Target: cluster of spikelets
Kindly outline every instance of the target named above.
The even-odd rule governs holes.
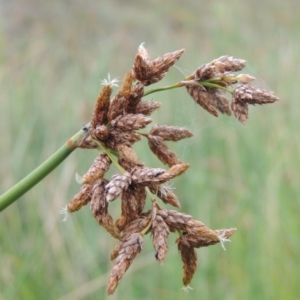
[[[197,267],[197,257],[195,249],[220,243],[224,249],[224,243],[234,233],[235,229],[212,230],[189,215],[173,210],[162,208],[157,202],[160,198],[165,204],[180,207],[179,200],[167,183],[172,179],[184,173],[190,165],[182,162],[167,145],[166,141],[178,141],[192,136],[191,132],[186,129],[173,126],[154,125],[147,133],[139,131],[152,122],[149,115],[160,107],[160,103],[143,100],[145,86],[155,83],[162,79],[169,69],[180,57],[185,50],[176,51],[151,60],[146,49],[140,45],[132,68],[127,74],[118,92],[111,100],[112,88],[117,84],[115,80],[102,81],[104,86],[98,97],[90,124],[84,128],[85,136],[80,145],[81,148],[98,148],[100,153],[84,176],[79,179],[82,187],[63,212],[73,213],[89,202],[94,218],[119,242],[111,254],[111,259],[115,262],[109,277],[107,292],[112,294],[126,271],[143,247],[144,235],[150,233],[152,237],[156,260],[162,264],[166,256],[168,248],[168,237],[171,231],[179,234],[176,242],[183,264],[183,287],[188,288]],[[271,103],[278,100],[272,93],[249,85],[254,78],[249,75],[233,75],[232,73],[241,70],[245,65],[246,61],[224,56],[198,68],[194,73],[173,87],[185,87],[194,100],[206,110],[215,116],[220,112],[229,115],[233,112],[240,122],[245,123],[248,116],[248,105]],[[131,146],[143,138],[147,139],[149,148],[163,164],[168,165],[169,169],[147,167],[140,160]],[[114,221],[108,210],[109,203],[121,197],[121,216]],[[113,176],[110,180],[104,177],[113,162],[121,172]],[[144,211],[147,194],[152,203],[152,209]],[[232,94],[231,105],[226,95],[226,91]],[[233,90],[228,89],[235,84],[239,85]]]

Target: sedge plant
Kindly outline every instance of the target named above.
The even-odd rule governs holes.
[[[141,45],[138,49],[132,68],[126,74],[118,90],[112,98],[113,89],[118,86],[115,79],[102,80],[103,87],[97,98],[91,120],[45,162],[0,197],[0,212],[17,200],[52,171],[77,148],[100,150],[89,170],[81,177],[77,176],[77,180],[81,185],[80,190],[60,212],[66,216],[77,211],[85,205],[89,204],[94,218],[118,243],[111,253],[111,260],[115,262],[108,278],[107,294],[113,294],[123,276],[138,254],[143,250],[144,235],[151,234],[156,260],[162,265],[168,250],[168,237],[172,232],[178,235],[176,242],[183,264],[183,286],[187,291],[197,268],[197,254],[195,249],[220,243],[225,250],[224,244],[235,231],[235,228],[213,230],[190,215],[178,211],[163,207],[161,201],[165,205],[180,208],[180,202],[168,183],[172,179],[185,173],[189,167],[188,163],[181,161],[165,142],[171,141],[175,142],[194,136],[189,130],[177,126],[155,125],[149,129],[148,125],[153,121],[149,115],[160,107],[161,103],[144,100],[144,96],[162,91],[178,88],[184,88],[192,99],[209,113],[216,117],[220,113],[235,117],[242,125],[247,123],[249,105],[274,103],[279,99],[271,92],[251,85],[255,78],[247,74],[235,74],[245,67],[247,61],[229,56],[222,56],[197,68],[191,75],[172,85],[147,90],[147,86],[154,84],[162,79],[183,53],[184,49],[165,54],[155,59],[151,59],[145,47]],[[168,169],[147,167],[139,158],[132,145],[141,141],[147,142],[149,149]],[[109,204],[119,198],[122,213],[115,221],[109,212]],[[111,165],[117,166],[118,173],[109,178],[105,176]],[[146,200],[151,201],[151,210],[145,210]]]

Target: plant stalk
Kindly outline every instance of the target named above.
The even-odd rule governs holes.
[[[20,198],[24,194],[39,182],[58,166],[62,162],[75,150],[86,134],[86,130],[83,129],[78,132],[72,137],[59,149],[43,163],[33,171],[24,178],[3,194],[0,197],[0,212]]]

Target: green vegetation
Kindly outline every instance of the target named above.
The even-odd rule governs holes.
[[[225,253],[219,245],[198,250],[199,267],[191,285],[194,289],[188,295],[181,291],[182,266],[176,245],[171,246],[174,235],[170,236],[170,248],[165,264],[161,267],[153,257],[152,241],[147,237],[145,247],[110,299],[270,299],[296,299],[300,293],[299,277],[300,259],[300,187],[298,183],[300,176],[299,107],[297,94],[300,44],[299,36],[300,18],[300,4],[297,0],[281,1],[186,1],[133,1],[129,3],[115,0],[104,3],[95,0],[65,2],[57,1],[15,0],[2,4],[0,35],[0,124],[1,128],[0,167],[0,195],[46,159],[85,124],[89,121],[100,86],[99,80],[111,76],[121,78],[130,67],[139,44],[143,41],[153,56],[185,47],[186,52],[178,63],[158,86],[168,85],[191,73],[196,66],[226,54],[247,59],[249,72],[260,79],[262,87],[274,90],[281,101],[270,106],[250,109],[250,117],[246,126],[227,116],[213,117],[196,105],[184,90],[172,90],[150,95],[149,98],[162,102],[162,108],[154,114],[158,123],[185,126],[194,133],[194,138],[174,146],[181,159],[192,164],[187,173],[173,182],[184,212],[191,214],[213,229],[238,227]],[[75,150],[62,165],[14,204],[0,214],[1,257],[0,262],[0,299],[106,299],[106,280],[112,265],[109,259],[109,254],[115,243],[91,216],[88,206],[63,222],[58,212],[78,190],[75,173],[83,174],[96,156],[94,152]],[[137,151],[149,166],[158,166],[158,159],[144,154],[142,145],[138,145]]]

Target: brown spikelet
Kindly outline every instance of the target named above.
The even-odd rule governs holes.
[[[188,246],[184,243],[182,242],[181,238],[176,239],[176,243],[178,243],[178,249],[181,255],[181,257],[183,264],[183,273],[184,271],[183,278],[183,283],[184,287],[187,287],[190,283],[197,268],[197,255],[193,247]]]
[[[107,139],[109,135],[109,131],[107,127],[104,125],[97,125],[96,128],[91,131],[92,137],[97,140],[99,141],[103,141]]]
[[[140,217],[135,219],[132,221],[127,225],[122,233],[121,240],[126,240],[131,234],[136,233],[142,232],[146,227],[149,223],[149,213],[147,214],[146,212],[145,216],[141,215]]]
[[[91,122],[91,126],[94,130],[95,129],[97,125],[102,125],[107,123],[107,115],[109,107],[110,97],[112,92],[112,88],[109,84],[104,86],[102,90],[101,90],[96,102],[93,115]]]
[[[140,168],[133,170],[131,180],[132,178],[132,183],[137,184],[149,186],[150,185],[159,185],[164,183],[175,177],[180,175],[186,171],[189,166],[189,164],[183,163],[172,166],[169,170],[165,170],[160,168]]]
[[[215,67],[212,63],[208,63],[203,65],[202,65],[198,68],[196,70],[192,75],[190,75],[188,79],[191,80],[205,80],[213,78],[219,75]]]
[[[215,103],[211,95],[208,91],[204,91],[202,87],[196,86],[186,86],[186,88],[188,92],[195,101],[207,111],[211,114],[217,117],[218,115]]]
[[[231,107],[236,117],[241,123],[245,124],[247,120],[248,116],[248,104],[264,104],[273,103],[279,100],[272,92],[265,90],[246,84],[238,85],[234,91],[233,96]]]
[[[219,71],[220,72],[222,73],[227,72],[234,72],[242,70],[245,66],[246,64],[246,60],[234,58],[234,57],[226,55],[227,56],[222,56],[212,61],[212,65],[213,63]]]
[[[272,92],[252,86],[248,84],[240,84],[242,85],[238,85],[234,91],[233,97],[238,100],[249,104],[263,104],[274,103],[274,102],[279,100]]]
[[[168,148],[162,137],[148,134],[150,135],[147,135],[149,148],[158,158],[163,164],[166,164],[170,167],[177,164],[181,163],[181,161],[179,160],[174,152]]]
[[[98,179],[102,178],[104,175],[108,170],[111,164],[111,160],[109,158],[105,153],[101,153],[94,161],[92,165],[87,172],[87,173],[84,174],[81,181],[82,184],[87,183],[92,183]]]
[[[108,213],[108,204],[106,200],[106,192],[105,187],[108,182],[108,180],[104,179],[99,179],[94,185],[92,190],[93,194],[91,202],[91,208],[93,215],[100,225],[104,227],[112,236],[118,239],[119,239],[120,236],[118,228],[115,227],[114,222],[112,218]]]
[[[113,267],[110,273],[107,290],[107,294],[109,295],[113,294],[119,282],[135,258],[137,254],[141,252],[143,245],[143,236],[139,233],[134,233],[128,237],[125,241],[122,241]]]
[[[147,86],[148,85],[155,83],[161,80],[165,75],[168,71],[170,67],[174,65],[174,64],[180,57],[183,53],[185,49],[183,49],[169,53],[164,54],[164,55],[159,57],[153,61],[152,60],[150,69],[151,75],[147,78],[144,79],[146,80],[142,80],[142,83]]]
[[[133,112],[137,114],[140,113],[147,116],[151,115],[153,112],[159,108],[160,108],[161,104],[159,102],[145,101],[140,101],[135,108],[135,109]]]
[[[214,105],[221,113],[226,114],[230,116],[231,114],[231,109],[230,104],[226,96],[226,92],[220,89],[211,88],[209,91],[211,97],[214,103]]]
[[[147,126],[148,124],[152,122],[152,119],[142,114],[125,114],[120,116],[119,116],[111,122],[111,125],[121,130],[126,131],[138,130],[143,128]]]
[[[140,81],[145,86],[155,83],[162,79],[165,75],[170,67],[178,60],[184,51],[184,49],[176,51],[171,53],[167,53],[161,56],[154,60],[150,61],[148,53],[142,44],[138,50],[138,54],[136,55],[133,67],[136,79]]]
[[[124,79],[121,88],[120,86],[120,91],[125,98],[128,99],[131,94],[132,90],[132,85],[134,78],[134,74],[132,70],[130,70],[126,75]]]
[[[67,211],[70,213],[72,213],[79,210],[80,208],[90,202],[92,195],[92,185],[90,184],[84,184],[81,188],[80,190],[73,198],[67,206]]]
[[[168,240],[168,236],[170,232],[169,228],[161,216],[157,215],[153,221],[152,226],[153,244],[155,251],[155,257],[159,262],[161,264],[163,263],[167,253],[168,247],[168,243],[167,245]]]
[[[136,152],[130,147],[126,145],[122,144],[121,144],[117,146],[117,149],[119,154],[118,161],[121,166],[127,171],[129,172],[133,170],[132,169],[138,165],[142,165],[143,164],[139,162]]]
[[[111,149],[117,150],[118,146],[121,144],[127,145],[129,147],[133,144],[141,139],[141,136],[135,132],[125,131],[119,130],[121,129],[110,128],[110,131],[108,139],[103,142],[105,146]]]
[[[141,100],[144,93],[144,86],[141,84],[137,84],[132,86],[131,93],[129,97],[128,104],[128,110],[127,108],[128,113],[134,113],[138,104]]]
[[[122,175],[113,175],[113,179],[107,184],[105,188],[106,190],[106,201],[109,202],[114,200],[119,196],[122,191],[126,190],[131,183],[131,175],[127,172]]]
[[[205,247],[212,245],[214,245],[221,242],[223,248],[223,241],[224,239],[228,241],[229,241],[228,238],[232,235],[233,235],[236,230],[236,228],[226,229],[216,230],[212,230],[207,227],[203,226],[205,227],[199,227],[197,231],[197,233],[190,234],[190,233],[182,235],[181,238],[182,242],[189,246],[196,248]]]
[[[238,100],[237,98],[233,97],[232,103],[231,104],[231,108],[234,113],[235,117],[243,124],[246,124],[248,117],[248,104],[244,102]]]
[[[205,226],[203,223],[197,220],[194,220],[192,216],[173,210],[158,210],[157,214],[161,216],[165,221],[170,228],[172,228],[180,230],[187,233],[197,234],[199,228]]]
[[[197,228],[193,234],[190,233],[182,235],[181,238],[182,242],[189,246],[196,248],[208,246],[213,245],[220,242],[220,240],[217,233],[213,230],[205,226],[202,226]]]
[[[134,219],[138,217],[142,212],[145,204],[146,196],[146,191],[144,187],[138,186],[131,186],[133,185],[129,186],[127,190],[123,191],[121,196],[122,204],[121,206],[122,212],[121,218],[116,221],[116,226],[120,229],[118,230],[123,231],[126,226]]]
[[[181,207],[180,204],[180,203],[177,197],[171,190],[168,186],[159,186],[161,187],[152,186],[150,185],[149,187],[151,192],[154,194],[156,194],[164,203],[169,204],[175,207]]]
[[[133,70],[135,74],[136,79],[140,81],[142,81],[146,78],[150,77],[150,61],[149,54],[146,48],[142,45],[139,46],[137,55],[136,56],[134,61]]]
[[[156,125],[152,127],[149,133],[151,135],[162,137],[164,141],[176,141],[193,136],[193,134],[189,131],[186,129],[180,127],[172,126],[160,125]]]
[[[128,102],[128,98],[119,91],[114,97],[111,102],[108,113],[108,121],[112,121],[114,119],[118,116],[126,113]]]

